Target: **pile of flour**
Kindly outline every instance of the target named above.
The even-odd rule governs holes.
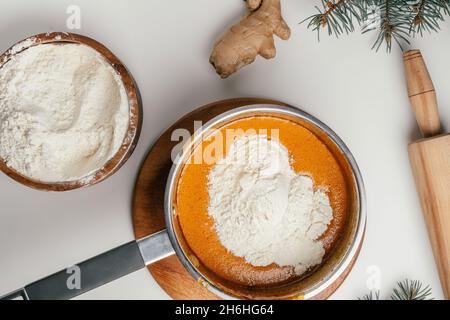
[[[313,180],[308,176],[297,174],[291,167],[288,150],[278,141],[269,139],[264,135],[253,134],[240,137],[231,144],[226,157],[218,161],[209,174],[208,188],[210,201],[208,211],[215,224],[215,229],[222,244],[234,255],[245,258],[247,262],[255,266],[265,266],[274,263],[280,266],[294,266],[295,273],[299,275],[321,262],[325,252],[321,241],[317,240],[326,230],[333,217],[332,209],[326,192],[322,190],[314,190]]]
[[[0,156],[8,166],[33,179],[45,182],[58,182],[78,180],[100,169],[119,150],[128,128],[129,116],[129,106],[124,86],[118,74],[98,52],[88,46],[73,44],[41,44],[27,49],[17,54],[0,69]]]

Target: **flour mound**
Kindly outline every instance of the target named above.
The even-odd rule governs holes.
[[[119,149],[124,139],[129,120],[129,106],[124,86],[118,74],[100,54],[88,46],[75,44],[41,44],[29,48],[13,56],[0,70],[0,156],[8,166],[28,177],[44,182],[58,182],[78,180],[101,168]]]
[[[241,136],[231,144],[226,157],[218,161],[211,170],[208,177],[209,204],[208,213],[213,219],[216,232],[223,246],[236,256],[241,257],[254,266],[266,266],[274,263],[280,266],[292,266],[296,274],[300,275],[321,262],[325,252],[322,242],[318,239],[326,230],[333,217],[333,213],[327,193],[323,190],[314,190],[313,180],[309,176],[297,174],[291,167],[288,150],[278,141],[268,139],[266,135],[253,135]]]

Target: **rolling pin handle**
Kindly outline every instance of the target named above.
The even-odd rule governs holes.
[[[432,137],[441,133],[441,126],[435,89],[420,50],[411,50],[404,53],[403,57],[405,68],[405,72],[407,83],[408,95],[419,126],[420,130],[424,137]]]

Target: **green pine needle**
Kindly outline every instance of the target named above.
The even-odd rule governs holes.
[[[390,295],[391,300],[434,300],[431,296],[431,289],[428,285],[424,287],[420,281],[416,280],[410,280],[406,279],[406,280],[397,283],[397,287],[393,289],[391,296]],[[357,300],[380,300],[380,291],[372,291]]]
[[[308,22],[307,27],[317,32],[319,37],[322,30],[326,30],[329,35],[339,36],[356,31],[356,26],[360,26],[361,32],[366,33],[374,30],[378,33],[372,48],[378,51],[384,42],[387,52],[391,51],[393,42],[397,44],[403,49],[404,45],[409,43],[409,39],[417,35],[423,36],[424,32],[436,32],[440,30],[440,25],[450,13],[450,0],[316,0],[321,2],[321,6],[315,6],[318,13],[311,16],[302,21],[301,23]]]
[[[390,299],[395,300],[431,300],[433,299],[428,297],[431,295],[431,289],[429,286],[423,287],[422,282],[415,280],[404,280],[406,281],[396,283],[398,288],[394,289]]]
[[[380,292],[378,291],[372,291],[370,292],[362,297],[363,298],[358,298],[358,300],[380,300]]]

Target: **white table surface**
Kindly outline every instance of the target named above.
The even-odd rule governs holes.
[[[119,1],[62,1],[0,0],[0,52],[5,50],[19,40],[33,34],[54,31],[73,31],[95,38],[109,47],[131,70],[141,90],[145,114],[141,138],[134,154],[121,170],[105,182],[87,189],[64,193],[45,193],[26,188],[0,173],[0,295],[133,239],[131,216],[131,198],[137,172],[149,147],[162,130],[195,107],[220,99],[249,96],[282,100],[313,114],[334,129],[349,146],[358,162],[365,180],[368,203],[368,221],[366,237],[360,257],[348,278],[331,298],[336,299],[354,299],[368,292],[368,285],[378,278],[383,297],[387,297],[396,281],[406,278],[419,279],[432,286],[435,299],[443,297],[408,161],[406,146],[418,134],[406,95],[401,54],[396,47],[391,54],[369,51],[375,35],[362,36],[358,33],[337,40],[323,35],[319,44],[315,34],[297,23],[314,11],[311,1],[282,0],[284,15],[292,30],[292,37],[288,42],[277,41],[278,54],[276,60],[266,61],[260,58],[256,63],[227,80],[221,80],[207,63],[213,41],[244,12],[242,0],[149,1],[145,0]],[[415,40],[414,45],[422,50],[435,83],[444,124],[450,125],[450,91],[446,90],[449,81],[450,23],[445,23],[441,33]],[[78,299],[165,299],[169,298],[145,269],[83,295]],[[81,30],[68,30],[66,8],[73,3],[81,8]]]

